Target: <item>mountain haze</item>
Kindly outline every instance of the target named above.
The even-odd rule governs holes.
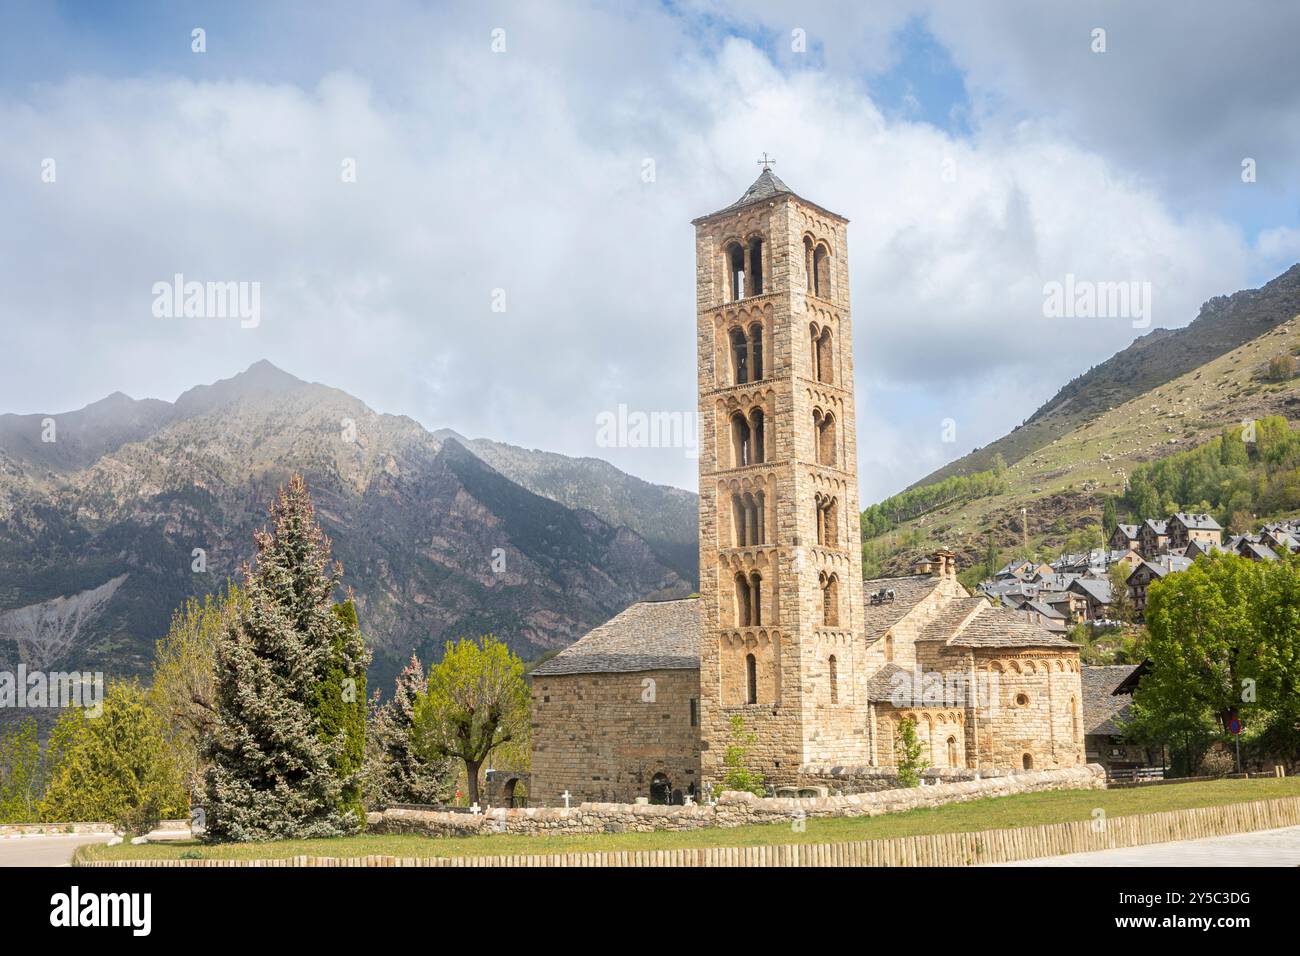
[[[215,590],[255,554],[252,531],[263,526],[277,489],[293,472],[305,475],[321,522],[344,569],[343,588],[354,592],[364,629],[376,653],[371,678],[384,689],[412,651],[436,659],[445,640],[493,631],[525,659],[564,646],[641,597],[685,594],[694,589],[691,565],[661,557],[683,543],[665,535],[653,545],[617,516],[650,516],[668,500],[683,514],[694,514],[695,495],[649,485],[601,463],[459,440],[446,433],[432,434],[409,417],[379,414],[343,391],[300,379],[261,361],[237,376],[187,391],[172,403],[117,394],[69,414],[0,415],[0,664],[144,674],[172,613],[188,596]],[[532,490],[496,469],[471,447],[477,444],[521,474],[535,472],[563,491],[563,502]],[[54,419],[54,442],[41,441],[48,419]],[[201,549],[207,570],[195,573],[196,549]]]

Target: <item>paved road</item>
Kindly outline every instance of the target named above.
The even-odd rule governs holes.
[[[69,866],[74,853],[79,846],[97,843],[104,843],[111,839],[111,834],[60,834],[47,836],[36,836],[0,839],[0,867],[50,867]],[[188,838],[188,832],[169,831],[150,834],[150,839],[165,839]]]
[[[1066,867],[1081,866],[1172,866],[1176,867],[1229,866],[1300,866],[1300,827],[1286,828],[1198,840],[1147,845],[1138,847],[1073,854],[997,865]]]

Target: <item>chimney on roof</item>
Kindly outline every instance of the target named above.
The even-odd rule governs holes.
[[[955,555],[951,550],[941,549],[934,553],[932,573],[940,577],[956,577],[956,560]]]
[[[933,562],[928,559],[922,559],[914,564],[914,570],[916,574],[931,574],[934,567]]]

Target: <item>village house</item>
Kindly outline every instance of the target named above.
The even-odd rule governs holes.
[[[1146,665],[1083,666],[1081,674],[1085,731],[1085,750],[1087,762],[1101,764],[1109,776],[1152,775],[1144,772],[1163,767],[1161,751],[1132,743],[1124,740],[1124,726],[1131,709],[1131,695]]]
[[[1109,543],[1110,549],[1114,551],[1139,551],[1141,546],[1138,524],[1118,524],[1110,537]]]
[[[1144,562],[1131,573],[1126,581],[1136,620],[1140,622],[1144,620],[1148,588],[1153,581],[1160,579],[1171,573],[1185,570],[1193,563],[1188,558],[1166,554]]]
[[[1148,519],[1142,523],[1139,532],[1139,545],[1138,550],[1144,559],[1150,560],[1167,551],[1169,542],[1169,537],[1167,529],[1167,522],[1163,520]]]
[[[1192,514],[1179,512],[1175,514],[1165,523],[1168,535],[1168,546],[1170,550],[1187,548],[1190,543],[1195,542],[1201,545],[1214,545],[1221,544],[1222,536],[1222,528],[1209,514]]]
[[[1104,578],[1079,577],[1069,585],[1070,592],[1081,595],[1084,600],[1086,620],[1095,621],[1109,618],[1109,610],[1112,600],[1110,581]]]

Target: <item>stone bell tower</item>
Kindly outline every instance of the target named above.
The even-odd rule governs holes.
[[[746,763],[776,785],[794,785],[801,765],[867,763],[865,657],[846,219],[797,196],[764,163],[761,175],[735,204],[695,220],[697,252],[697,331],[700,428],[701,727],[703,780],[714,784],[720,779],[733,716],[740,715],[753,740]]]

